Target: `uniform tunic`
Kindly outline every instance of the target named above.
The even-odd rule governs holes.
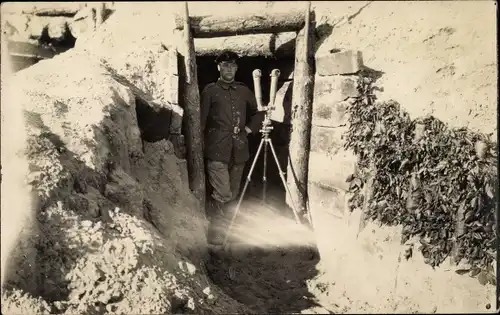
[[[257,104],[254,95],[250,89],[240,82],[227,83],[219,79],[216,83],[212,83],[206,86],[201,95],[201,126],[204,137],[204,155],[206,160],[207,178],[212,189],[211,195],[213,199],[223,203],[235,199],[238,194],[245,162],[249,159],[249,149],[246,126],[254,133],[258,132]]]
[[[249,158],[249,149],[247,135],[245,128],[247,126],[252,130],[252,134],[258,132],[259,125],[255,123],[257,111],[257,104],[253,92],[241,82],[227,83],[219,79],[216,83],[212,83],[206,86],[201,95],[201,126],[204,137],[204,148],[205,158],[209,160],[222,162],[226,164],[232,163],[239,164],[246,162]]]

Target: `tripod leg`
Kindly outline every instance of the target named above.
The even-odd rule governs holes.
[[[228,228],[224,239],[223,245],[225,246],[231,230],[234,220],[236,217],[240,207],[249,183],[251,180],[251,176],[253,172],[260,153],[262,149],[262,147],[265,141],[263,138],[260,143],[254,159],[253,161],[246,180],[241,194],[237,205],[232,217]]]
[[[281,167],[279,163],[279,160],[276,153],[273,145],[271,141],[269,141],[269,145],[271,149],[271,151],[273,155],[278,168],[281,180],[286,189],[288,194],[291,196],[291,194],[288,186],[285,179],[284,174]],[[297,224],[301,224],[300,219],[297,213],[297,209],[293,200],[290,198],[292,203],[293,211],[294,216],[297,223]]]
[[[265,204],[266,200],[267,182],[267,166],[268,146],[268,140],[264,140],[264,154],[263,161],[264,159],[263,166],[263,175],[262,179],[263,183],[262,200]]]

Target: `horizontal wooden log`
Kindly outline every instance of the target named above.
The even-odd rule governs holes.
[[[81,8],[86,6],[86,2],[40,2],[35,4],[32,2],[13,2],[4,4],[2,7],[3,13],[30,14],[42,16],[66,16],[70,17],[75,15]]]
[[[27,42],[13,41],[7,41],[7,45],[9,53],[12,56],[23,57],[41,59],[49,59],[53,57],[57,54],[54,50],[47,48],[31,43]]]
[[[11,61],[12,72],[17,72],[21,70],[31,66],[37,63],[40,59],[36,58],[34,58],[31,56],[23,57],[25,56],[12,56]]]
[[[271,34],[252,34],[242,35],[211,38],[199,38],[195,39],[195,48],[197,56],[217,55],[225,49],[230,49],[241,56],[289,56],[294,54],[295,50],[295,44],[296,32],[285,32],[287,33]]]
[[[73,17],[78,11],[77,9],[68,7],[69,8],[42,8],[34,10],[33,14],[39,16],[48,16],[52,17],[59,16],[69,17]]]
[[[302,11],[290,11],[288,12],[270,14],[262,13],[257,14],[253,12],[240,15],[214,16],[194,16],[190,17],[190,23],[194,37],[199,38],[205,38],[240,35],[251,34],[276,33],[298,31],[304,26],[305,20],[305,13]],[[176,16],[176,29],[183,30],[183,18]]]

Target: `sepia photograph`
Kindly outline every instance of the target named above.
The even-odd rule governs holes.
[[[37,314],[402,314],[499,313],[499,236],[497,2],[492,0],[446,1],[256,1],[2,2],[1,7],[1,279],[1,315]]]

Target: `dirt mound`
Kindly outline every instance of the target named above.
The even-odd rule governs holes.
[[[105,62],[83,52],[72,51],[40,63],[16,74],[9,82],[8,88],[16,98],[16,106],[24,111],[27,136],[26,154],[29,164],[29,186],[35,194],[33,206],[14,209],[32,219],[25,222],[8,265],[8,277],[4,279],[7,288],[2,297],[2,308],[5,313],[44,311],[54,313],[157,313],[184,312],[197,313],[244,312],[245,308],[213,287],[210,296],[202,292],[212,284],[207,280],[202,262],[205,256],[205,217],[196,211],[197,202],[186,187],[185,161],[175,157],[173,145],[165,140],[152,143],[143,142],[137,119],[136,102],[148,103],[145,93],[121,76]],[[3,223],[19,224],[8,217],[2,216]],[[30,297],[39,295],[45,303]],[[9,115],[2,112],[7,120]]]

